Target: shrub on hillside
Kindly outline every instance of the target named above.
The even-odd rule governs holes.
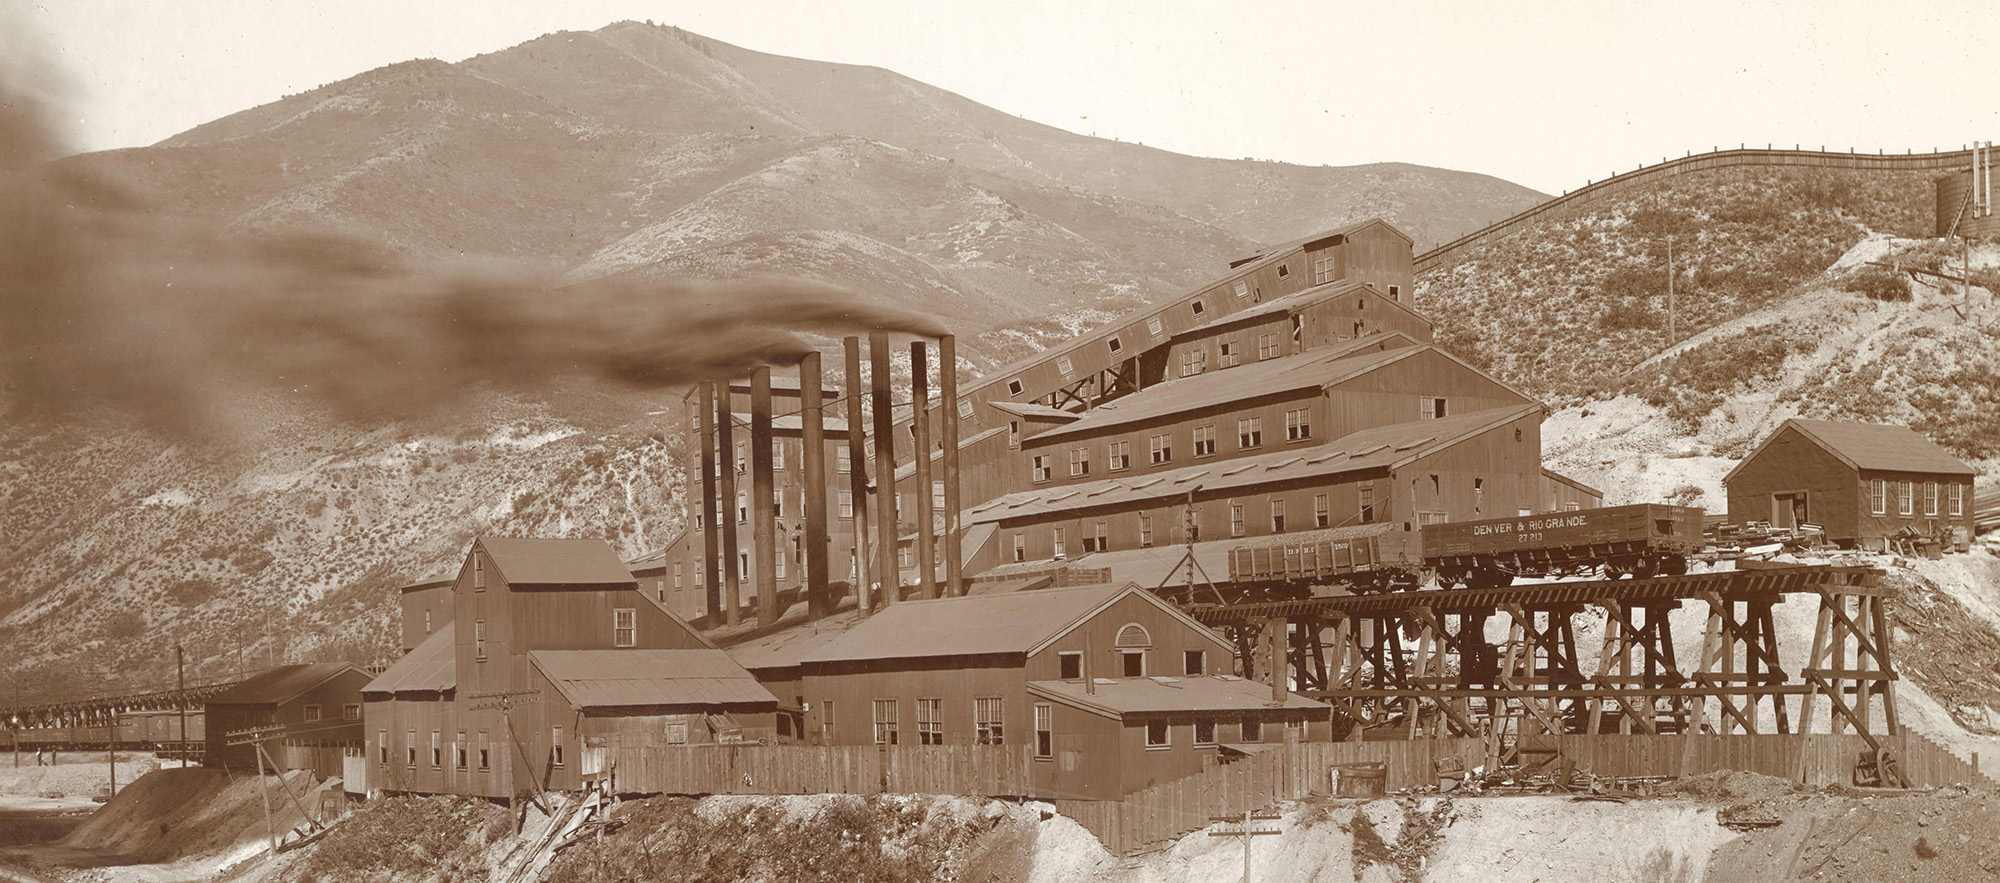
[[[1869,265],[1859,268],[1845,283],[1845,289],[1880,301],[1899,302],[1912,300],[1908,278],[1902,273],[1886,268]]]
[[[1639,298],[1623,298],[1608,304],[1598,318],[1598,326],[1605,331],[1642,330],[1657,328],[1662,324],[1660,317]]]

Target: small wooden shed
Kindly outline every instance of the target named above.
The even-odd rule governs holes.
[[[1828,538],[1844,546],[1883,549],[1899,538],[1936,537],[1961,550],[1968,546],[1973,534],[1972,490],[1975,470],[1921,435],[1904,426],[1792,418],[1786,421],[1724,478],[1730,523],[1742,525],[1761,521],[1783,529],[1811,523],[1823,528]]]

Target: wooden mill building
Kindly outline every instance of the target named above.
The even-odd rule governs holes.
[[[1737,524],[1764,522],[1783,529],[1805,524],[1820,524],[1828,538],[1846,546],[1884,549],[1894,538],[1939,537],[1963,550],[1973,537],[1973,469],[1932,442],[1904,426],[1792,418],[1786,421],[1724,478],[1730,522]]]
[[[285,744],[341,749],[361,746],[363,733],[362,687],[370,678],[364,670],[347,663],[286,664],[262,671],[207,700],[204,707],[205,765],[241,772],[260,769],[254,745],[231,745],[230,733],[256,727],[279,726],[284,729],[264,744],[273,762],[283,755],[276,748]]]

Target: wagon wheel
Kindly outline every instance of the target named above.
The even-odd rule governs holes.
[[[1643,557],[1636,561],[1632,569],[1633,576],[1637,579],[1645,579],[1654,576],[1657,569],[1657,560],[1651,557]]]
[[[1661,575],[1674,577],[1685,576],[1689,569],[1689,559],[1684,555],[1664,555],[1660,560],[1658,571]]]
[[[1633,570],[1630,563],[1624,559],[1614,558],[1605,560],[1602,566],[1604,577],[1611,580],[1620,579],[1632,574]]]

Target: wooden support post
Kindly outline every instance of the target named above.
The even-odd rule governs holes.
[[[913,492],[916,497],[915,538],[919,598],[936,599],[937,592],[934,495],[931,462],[932,447],[929,425],[929,368],[926,342],[920,340],[911,342],[910,354],[913,382],[913,392],[911,424],[913,435]]]
[[[717,403],[717,436],[721,460],[718,484],[723,582],[721,605],[725,623],[735,625],[740,618],[741,584],[740,549],[738,539],[739,501],[738,482],[742,461],[736,450],[733,402],[733,383],[724,382]]]
[[[864,617],[872,608],[876,600],[871,592],[873,564],[870,546],[866,433],[867,424],[862,389],[860,341],[859,337],[850,336],[843,338],[844,360],[844,374],[849,460],[849,490],[852,502],[851,527],[854,539],[853,579],[856,585],[857,609]]]
[[[890,338],[886,332],[872,332],[869,339],[871,374],[870,380],[874,434],[876,489],[877,572],[882,589],[878,604],[892,604],[900,599],[900,569],[898,561],[900,530],[895,474],[896,466],[890,375]]]
[[[809,619],[817,619],[831,614],[836,604],[829,587],[830,538],[828,526],[827,483],[825,456],[823,376],[820,353],[814,350],[803,357],[798,366],[801,401],[802,446],[801,459],[803,489],[805,594]]]
[[[785,551],[780,548],[784,540],[778,535],[775,510],[774,438],[770,371],[769,366],[759,366],[752,373],[751,438],[752,490],[750,504],[755,552],[752,570],[756,592],[757,621],[760,626],[768,626],[776,622],[780,613],[777,602],[776,566]]]
[[[942,463],[945,487],[944,536],[946,587],[948,597],[965,595],[963,568],[962,502],[959,455],[961,414],[958,393],[955,336],[947,334],[939,339],[939,375],[943,406],[941,410],[943,444]]]
[[[726,506],[718,505],[717,442],[717,414],[714,381],[703,381],[697,385],[701,460],[701,507],[703,557],[700,564],[704,588],[704,607],[712,627],[722,616],[722,573],[721,522]],[[724,397],[728,395],[725,384]]]

